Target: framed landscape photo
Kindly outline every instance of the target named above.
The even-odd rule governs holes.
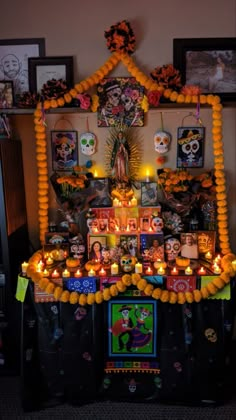
[[[44,84],[53,79],[57,80],[61,79],[66,81],[68,87],[72,87],[74,82],[73,79],[73,56],[66,56],[58,57],[54,57],[34,58],[29,58],[28,62],[29,70],[29,86],[31,92],[40,92]]]
[[[213,93],[220,96],[223,101],[236,101],[236,38],[191,38],[187,39],[173,39],[173,61],[174,67],[180,71],[183,85],[196,85],[200,87],[203,94]]]
[[[14,104],[14,97],[13,82],[11,81],[5,81],[0,80],[0,109],[8,108],[12,108]]]
[[[0,80],[13,81],[14,93],[16,100],[18,96],[24,92],[29,91],[28,59],[30,57],[41,57],[45,56],[45,38],[26,38],[24,39],[6,39],[0,40]]]

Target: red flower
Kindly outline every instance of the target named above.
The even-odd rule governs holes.
[[[161,97],[161,93],[159,91],[155,90],[156,91],[149,91],[147,94],[147,96],[149,104],[155,107],[157,107],[159,105],[160,97]]]
[[[78,94],[77,97],[80,102],[80,105],[81,109],[87,110],[90,106],[91,102],[90,96],[87,94]]]

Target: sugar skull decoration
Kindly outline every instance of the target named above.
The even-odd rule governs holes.
[[[203,151],[204,131],[204,127],[178,127],[177,157],[177,167],[203,167]]]
[[[82,134],[81,133],[80,140],[81,153],[85,155],[89,156],[93,155],[96,151],[96,146],[97,140],[96,142],[96,137],[93,133],[89,132],[86,132]]]
[[[121,257],[120,262],[121,270],[125,272],[126,273],[133,271],[135,267],[135,265],[137,261],[136,257],[132,256],[128,254],[126,254]]]
[[[171,142],[171,138],[170,134],[164,131],[157,131],[154,136],[154,143],[155,151],[162,155],[166,154],[169,150],[170,142]]]
[[[163,233],[164,223],[163,224],[163,219],[159,217],[153,217],[151,221],[151,226],[153,231],[157,233]]]
[[[181,247],[180,241],[177,238],[171,237],[167,239],[166,240],[164,246],[166,255],[168,261],[174,261],[180,253]]]

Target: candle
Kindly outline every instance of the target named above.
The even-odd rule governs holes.
[[[52,257],[49,256],[46,261],[46,265],[52,265],[54,261]]]
[[[185,274],[188,275],[192,275],[193,271],[189,265],[185,270]]]
[[[232,266],[235,272],[236,270],[236,260],[233,260],[232,262]]]
[[[221,258],[220,254],[218,254],[214,261],[214,263],[215,263],[219,264],[221,260]]]
[[[111,266],[111,274],[113,275],[117,275],[119,271],[119,269],[118,264],[114,262]]]
[[[99,276],[105,276],[106,274],[106,270],[102,267],[100,271],[99,272]]]
[[[81,277],[82,277],[82,273],[81,273],[80,269],[77,269],[77,270],[74,275],[75,275],[76,278]]]
[[[62,273],[62,277],[68,277],[66,278],[70,277],[70,273],[66,268]]]
[[[152,227],[149,227],[148,231],[151,232],[152,232]]]
[[[95,276],[96,274],[95,270],[91,268],[88,272],[88,276],[91,277]]]
[[[150,275],[154,274],[153,273],[153,271],[151,267],[149,266],[147,269],[145,274]]]
[[[155,264],[153,264],[156,269],[159,269],[161,267],[165,269],[167,267],[167,263],[166,262],[161,260],[162,259],[158,259],[153,263]]]
[[[43,273],[43,277],[48,277],[49,275],[49,271],[46,269],[44,269]]]
[[[143,267],[141,263],[139,262],[138,261],[135,265],[135,273],[137,273],[141,274],[143,270]]]
[[[94,172],[94,176],[95,178],[98,177],[98,173],[96,169]]]
[[[146,171],[146,182],[149,182],[149,179],[150,173],[148,169]]]
[[[221,274],[221,268],[218,266],[219,265],[215,263],[212,268],[215,275],[216,274]]]
[[[137,206],[137,200],[134,196],[131,200],[131,205],[133,206]]]
[[[198,271],[198,274],[201,275],[205,275],[206,274],[206,270],[202,265]]]
[[[21,265],[21,269],[23,274],[27,274],[26,273],[28,267],[28,263],[27,262],[23,262]]]
[[[60,275],[58,271],[55,269],[52,273],[52,278],[59,278]]]
[[[116,198],[114,198],[113,201],[113,205],[114,207],[118,207],[119,205],[119,200]]]
[[[171,275],[178,275],[179,272],[177,268],[176,267],[172,267],[174,268],[171,270]]]
[[[209,260],[213,259],[212,258],[212,254],[209,250],[205,255],[205,258]]]
[[[157,271],[158,274],[160,275],[164,275],[165,273],[165,269],[161,266],[160,266]]]

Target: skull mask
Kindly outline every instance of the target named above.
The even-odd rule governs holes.
[[[154,140],[155,151],[159,153],[160,154],[164,154],[168,151],[171,139],[170,134],[164,131],[159,131],[155,133]]]
[[[164,226],[163,221],[163,219],[159,217],[154,217],[151,222],[151,226],[152,226],[154,232],[162,233],[162,230]]]
[[[181,248],[181,245],[179,240],[175,238],[170,238],[165,241],[165,251],[167,255],[167,259],[168,261],[172,261],[175,260],[179,253]]]
[[[80,137],[80,141],[81,149],[82,154],[89,156],[94,154],[95,152],[96,142],[96,138],[94,134],[89,132],[85,132],[87,133],[83,133]]]

